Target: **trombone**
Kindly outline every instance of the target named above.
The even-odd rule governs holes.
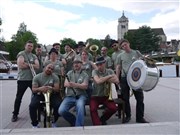
[[[31,71],[33,78],[36,74],[36,73],[32,64],[28,61],[28,64]]]

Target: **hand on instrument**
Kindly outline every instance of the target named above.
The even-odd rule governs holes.
[[[69,87],[73,88],[76,87],[76,83],[74,82],[69,82]]]
[[[42,86],[41,88],[40,86],[40,91],[44,93],[46,93],[51,89],[53,88],[50,86]]]

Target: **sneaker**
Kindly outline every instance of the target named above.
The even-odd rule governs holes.
[[[13,115],[11,119],[12,122],[16,122],[18,119],[17,115]]]
[[[52,123],[52,128],[56,128],[57,127],[56,123]]]
[[[40,128],[38,125],[36,126],[32,126],[32,128]]]

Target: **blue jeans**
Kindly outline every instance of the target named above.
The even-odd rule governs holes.
[[[85,104],[87,99],[86,95],[82,95],[78,96],[78,98],[74,97],[65,97],[62,102],[58,110],[59,115],[61,115],[65,120],[69,122],[71,126],[84,126],[84,120],[85,108]],[[77,115],[76,117],[70,112],[69,111],[74,105],[76,109],[76,115]]]

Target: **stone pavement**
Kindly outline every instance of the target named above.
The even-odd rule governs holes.
[[[1,131],[0,132],[3,135],[46,135],[56,135],[54,134],[63,135],[76,135],[87,134],[92,135],[96,134],[99,135],[101,134],[106,135],[114,135],[118,134],[129,135],[134,135],[136,134],[141,135],[139,134],[146,135],[179,135],[179,122],[165,122],[164,123],[160,123],[140,124],[128,124],[118,125],[98,126],[85,126],[84,128],[82,127],[71,127],[51,128],[27,129],[5,129]]]
[[[22,105],[21,110],[18,121],[13,123],[9,121],[12,115],[12,111],[15,93],[16,92],[11,90],[16,87],[16,82],[7,80],[0,83],[0,87],[1,93],[0,97],[1,101],[0,107],[1,107],[0,115],[1,123],[0,135],[41,135],[41,134],[45,135],[64,134],[64,135],[69,134],[98,134],[96,135],[103,134],[129,134],[127,135],[136,134],[160,135],[164,134],[169,135],[175,134],[173,135],[180,135],[180,122],[179,118],[180,100],[179,96],[180,88],[179,83],[180,85],[180,78],[160,78],[159,82],[155,89],[150,92],[144,92],[145,101],[145,118],[151,123],[145,124],[139,124],[135,122],[135,111],[136,103],[134,97],[131,97],[130,102],[131,100],[132,118],[130,122],[126,124],[122,124],[120,119],[118,119],[116,115],[113,115],[111,119],[107,121],[108,125],[104,126],[92,126],[92,124],[89,111],[89,107],[87,105],[86,108],[87,114],[85,118],[85,124],[84,128],[82,127],[70,127],[68,123],[61,117],[59,118],[58,123],[58,128],[46,128],[32,129],[30,122],[28,106],[29,102],[29,97],[27,101],[27,97],[30,95],[30,90],[27,91],[25,95],[25,100],[22,101]],[[10,97],[8,98],[6,97],[7,93]],[[102,112],[100,109],[99,111],[100,115]]]

